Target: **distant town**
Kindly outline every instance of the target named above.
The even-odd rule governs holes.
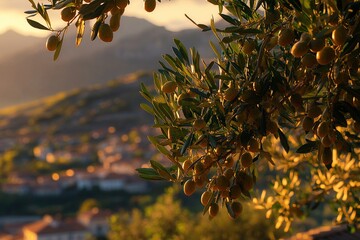
[[[146,138],[153,129],[145,125],[139,128],[131,130],[127,133],[119,134],[114,126],[104,130],[98,130],[91,132],[91,141],[81,143],[72,136],[58,135],[50,140],[46,138],[40,141],[32,150],[36,162],[50,164],[66,163],[67,166],[84,166],[64,169],[39,175],[28,173],[12,171],[0,185],[1,193],[25,199],[30,196],[37,197],[61,196],[70,191],[90,191],[95,190],[101,192],[123,191],[132,194],[143,194],[148,192],[150,183],[139,178],[135,169],[148,166],[149,159],[157,158],[161,161],[160,156]],[[19,240],[52,239],[71,240],[94,239],[105,237],[109,229],[109,219],[112,214],[112,211],[93,208],[86,212],[79,213],[70,218],[56,215],[30,216],[0,216],[0,240]]]

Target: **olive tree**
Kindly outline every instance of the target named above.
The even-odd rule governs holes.
[[[302,216],[322,202],[330,204],[337,213],[337,223],[345,222],[354,226],[359,223],[360,205],[360,158],[360,74],[359,67],[360,17],[360,2],[348,0],[280,0],[208,0],[209,4],[214,4],[225,23],[225,27],[218,28],[213,20],[207,25],[194,23],[203,31],[212,31],[218,41],[209,43],[214,53],[214,60],[204,61],[195,49],[188,50],[180,41],[175,40],[174,54],[165,54],[160,70],[154,74],[154,90],[141,85],[141,93],[148,102],[140,106],[154,117],[154,128],[160,129],[158,136],[149,136],[149,140],[167,158],[170,165],[166,166],[150,159],[151,169],[137,169],[141,177],[152,180],[165,180],[182,184],[186,195],[191,195],[197,190],[203,192],[200,200],[211,219],[217,215],[220,207],[224,207],[232,218],[240,216],[245,201],[267,211],[267,217],[277,217],[276,227],[288,231],[294,218]],[[126,9],[127,0],[95,0],[91,1],[73,0],[53,1],[48,5],[37,5],[31,0],[34,10],[28,13],[43,15],[47,27],[28,18],[29,23],[35,27],[52,30],[47,9],[62,9],[62,17],[68,24],[49,38],[47,47],[58,55],[66,28],[73,23],[78,27],[76,43],[80,44],[84,31],[84,22],[95,18],[91,38],[98,37],[105,41],[112,40],[112,32],[118,29],[118,20]],[[155,0],[145,0],[145,10],[152,11],[155,7]]]

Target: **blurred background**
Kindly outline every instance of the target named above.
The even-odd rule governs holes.
[[[24,0],[2,1],[0,3],[0,200],[0,240],[35,239],[44,236],[80,239],[241,239],[278,239],[281,234],[273,229],[271,220],[265,219],[264,213],[247,207],[241,218],[233,222],[223,210],[219,217],[211,221],[203,215],[198,193],[191,197],[185,197],[181,190],[166,183],[145,181],[138,178],[135,168],[147,166],[150,159],[166,162],[147,140],[147,136],[157,134],[152,128],[152,118],[138,106],[145,100],[139,95],[140,83],[144,83],[151,89],[152,83],[152,72],[158,69],[162,54],[171,52],[174,38],[179,39],[189,48],[195,46],[205,60],[213,57],[208,40],[215,41],[210,32],[202,32],[183,15],[186,14],[198,23],[209,24],[211,16],[218,20],[217,7],[200,0],[181,0],[163,1],[152,14],[143,10],[143,0],[133,0],[122,17],[120,29],[115,35],[112,43],[106,44],[96,39],[93,43],[89,39],[89,25],[81,46],[75,47],[75,29],[70,29],[67,33],[60,57],[56,62],[52,61],[52,53],[45,50],[45,41],[50,32],[34,29],[28,25],[23,12],[30,9],[30,3]],[[303,230],[327,221],[326,208],[321,214],[299,224],[297,230]],[[63,22],[53,13],[54,26],[64,26]]]

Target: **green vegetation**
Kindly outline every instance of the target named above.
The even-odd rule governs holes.
[[[135,208],[130,211],[124,211],[111,217],[111,231],[109,237],[110,240],[151,239],[202,239],[207,240],[216,239],[220,240],[245,239],[277,239],[281,236],[274,230],[269,221],[265,220],[264,212],[250,210],[249,208],[245,209],[241,217],[236,220],[231,220],[225,212],[221,212],[218,216],[210,221],[197,211],[194,210],[190,211],[182,205],[179,199],[179,191],[174,188],[168,188],[164,194],[158,197],[155,203],[148,206],[143,210]]]
[[[23,195],[7,194],[0,192],[0,216],[15,215],[38,215],[42,216],[47,214],[54,215],[60,214],[64,216],[74,216],[81,208],[88,209],[89,198],[92,203],[93,200],[97,202],[96,206],[100,206],[103,209],[108,209],[114,212],[121,210],[126,211],[133,208],[142,208],[147,205],[152,203],[156,197],[162,193],[164,188],[164,184],[153,184],[151,194],[131,194],[124,191],[108,191],[104,192],[97,189],[94,189],[90,191],[84,190],[80,191],[74,188],[70,188],[63,192],[63,194],[56,196],[37,196],[29,195],[25,197]]]
[[[210,44],[216,58],[208,62],[204,61],[195,49],[188,50],[179,40],[175,40],[174,55],[165,54],[161,69],[154,77],[156,93],[152,93],[143,85],[140,92],[149,103],[140,106],[154,117],[154,127],[159,129],[160,135],[148,137],[173,166],[168,168],[153,160],[149,169],[139,169],[140,176],[146,179],[160,179],[185,184],[184,193],[191,196],[197,189],[202,192],[210,192],[210,196],[204,207],[204,212],[209,212],[210,218],[219,215],[219,206],[223,206],[232,218],[242,217],[240,203],[247,201],[266,212],[266,217],[276,217],[275,227],[288,231],[295,219],[301,217],[323,202],[332,202],[337,215],[336,222],[341,223],[345,222],[354,226],[359,223],[360,205],[359,150],[360,116],[360,73],[359,69],[360,13],[359,1],[347,0],[311,1],[287,0],[280,1],[266,0],[207,0],[217,6],[220,14],[227,26],[219,29],[212,20],[210,26],[194,23],[204,31],[212,31],[218,41]],[[48,5],[37,5],[31,0],[33,10],[29,14],[40,14],[47,26],[36,22],[29,17],[28,21],[33,27],[53,31],[47,10],[75,7],[76,14],[67,20],[68,25],[56,32],[60,39],[54,54],[54,59],[58,58],[66,30],[71,24],[76,22],[77,30],[76,44],[80,44],[84,31],[85,22],[96,18],[92,28],[92,40],[98,36],[106,42],[112,40],[111,27],[106,27],[106,37],[102,36],[102,28],[107,25],[108,16],[123,13],[126,5],[117,5],[113,0],[95,0],[88,3],[81,1],[54,1]],[[255,184],[265,178],[272,183],[262,190]],[[145,1],[145,10],[154,11],[156,1]]]

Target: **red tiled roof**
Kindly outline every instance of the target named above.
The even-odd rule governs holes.
[[[27,225],[22,229],[27,230],[33,232],[39,235],[42,234],[47,234],[64,233],[73,232],[86,231],[86,228],[82,225],[76,221],[72,220],[68,221],[59,221],[53,220],[43,219]]]
[[[339,225],[337,226],[323,226],[318,228],[312,229],[306,232],[299,233],[287,239],[288,240],[356,240],[360,239],[360,232],[359,230],[354,233],[350,233],[346,225]]]
[[[85,212],[81,213],[79,216],[79,218],[85,219],[85,218],[91,221],[91,220],[102,219],[106,219],[110,217],[111,215],[111,211],[107,210],[100,210],[97,208],[93,208],[92,210]]]

